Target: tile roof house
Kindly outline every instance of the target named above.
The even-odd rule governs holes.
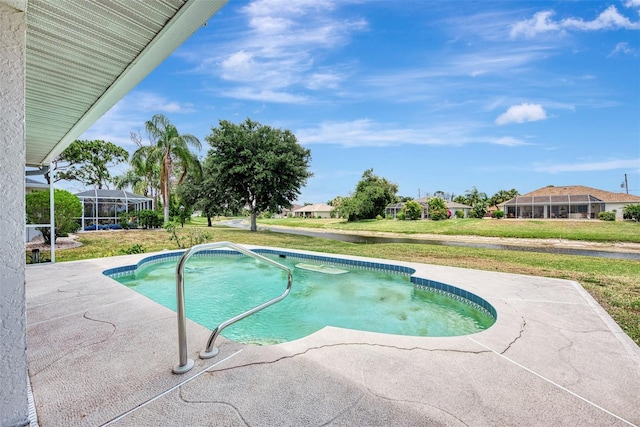
[[[516,197],[499,205],[504,212],[506,218],[533,218],[554,219],[558,218],[571,219],[597,219],[600,212],[615,211],[617,220],[623,220],[623,207],[630,204],[640,204],[640,196],[623,193],[615,193],[584,186],[548,186]]]
[[[293,211],[294,216],[298,217],[313,218],[330,218],[333,207],[323,203],[307,205],[294,210]]]
[[[303,205],[296,204],[292,204],[290,208],[282,208],[278,215],[284,218],[295,215],[293,213],[293,212],[298,209],[303,207]]]

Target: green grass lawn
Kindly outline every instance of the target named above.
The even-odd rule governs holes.
[[[367,220],[355,222],[348,222],[342,219],[319,219],[283,218],[281,219],[260,219],[259,224],[264,225],[326,229],[332,229],[346,231],[359,231],[386,232],[406,234],[467,235],[491,237],[558,239],[578,240],[600,242],[629,242],[640,243],[640,224],[636,222],[591,220],[587,221],[555,220],[529,220],[455,219],[440,221],[431,221]]]
[[[205,232],[207,241],[231,241],[236,243],[268,246],[361,256],[538,276],[561,278],[577,281],[594,297],[636,343],[640,344],[640,261],[609,259],[581,256],[538,253],[534,256],[527,252],[417,244],[386,243],[382,244],[355,244],[319,238],[263,231],[255,233],[220,226],[206,227],[206,220],[199,218],[177,231],[187,244],[191,236]],[[388,231],[400,233],[457,234],[473,234],[487,236],[504,236],[508,228],[522,229],[521,233],[514,230],[508,237],[549,237],[569,239],[573,236],[591,235],[590,240],[609,242],[626,241],[639,241],[640,223],[573,222],[559,223],[549,221],[549,230],[545,230],[534,221],[460,220],[451,225],[445,222],[419,221],[378,221],[350,224],[337,220],[285,220],[262,220],[261,224],[309,226],[313,224],[325,229]],[[169,234],[163,230],[123,230],[81,233],[78,240],[84,244],[78,248],[56,251],[56,260],[60,262],[120,255],[139,245],[147,252],[178,248],[174,241],[169,240]],[[556,234],[563,230],[562,236]]]

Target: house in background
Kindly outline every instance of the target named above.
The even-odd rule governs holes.
[[[40,181],[27,177],[25,177],[25,192],[26,194],[30,193],[34,191],[49,191],[50,187],[49,184]]]
[[[333,209],[333,207],[323,203],[314,204],[303,206],[292,211],[295,217],[314,218],[331,218],[331,212]]]
[[[616,212],[616,220],[623,220],[623,207],[630,204],[640,204],[640,196],[623,193],[615,193],[583,186],[548,186],[517,197],[498,205],[505,213],[505,218],[576,219],[597,219],[600,212]]]
[[[452,213],[452,217],[454,217],[456,212],[462,210],[463,214],[462,218],[469,218],[469,214],[472,208],[471,206],[451,201],[445,201],[445,203],[447,207]]]
[[[298,209],[303,207],[303,205],[295,204],[291,204],[293,205],[289,208],[282,208],[278,215],[283,218],[289,217],[290,215],[293,216],[293,212]]]
[[[404,202],[396,202],[398,203],[391,204],[386,206],[385,210],[385,214],[386,218],[391,218],[396,219],[398,214],[401,212],[405,204]],[[424,208],[425,208],[423,204],[421,204],[421,205],[423,209],[423,215],[424,213]]]
[[[445,204],[448,210],[450,210],[453,218],[456,211],[463,211],[463,218],[469,218],[469,213],[472,207],[470,206],[455,202],[445,200]],[[398,214],[401,212],[405,204],[404,201],[387,206],[385,209],[385,213],[386,217],[396,219]],[[425,197],[413,200],[422,206],[422,212],[421,219],[430,219],[428,204],[429,197]]]

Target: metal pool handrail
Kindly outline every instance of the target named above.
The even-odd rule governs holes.
[[[198,245],[192,247],[183,254],[178,263],[176,269],[176,286],[177,308],[178,330],[179,364],[172,369],[175,374],[182,374],[188,372],[194,365],[194,361],[187,356],[186,319],[184,304],[184,266],[189,258],[195,254],[204,250],[210,250],[224,247],[228,247],[238,252],[268,263],[284,270],[288,273],[288,281],[287,286],[283,294],[230,319],[223,322],[215,328],[208,340],[206,350],[200,353],[200,358],[205,359],[211,358],[218,354],[218,349],[213,346],[216,339],[224,328],[285,298],[291,290],[293,278],[291,270],[287,267],[279,263],[231,242],[217,242]]]

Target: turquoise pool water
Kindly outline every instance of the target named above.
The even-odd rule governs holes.
[[[328,326],[409,336],[453,336],[471,334],[484,330],[493,324],[495,319],[483,310],[445,295],[414,286],[408,275],[385,270],[366,270],[343,264],[335,265],[348,273],[334,275],[297,268],[296,264],[310,262],[306,260],[265,255],[291,268],[294,278],[291,293],[282,301],[228,327],[222,333],[226,338],[245,343],[272,344],[301,338]],[[281,294],[286,287],[287,275],[283,270],[246,256],[192,257],[185,266],[185,293],[187,317],[211,329],[228,319]],[[175,283],[175,271],[177,260],[143,264],[132,273],[114,278],[121,283],[171,309],[176,310]]]

